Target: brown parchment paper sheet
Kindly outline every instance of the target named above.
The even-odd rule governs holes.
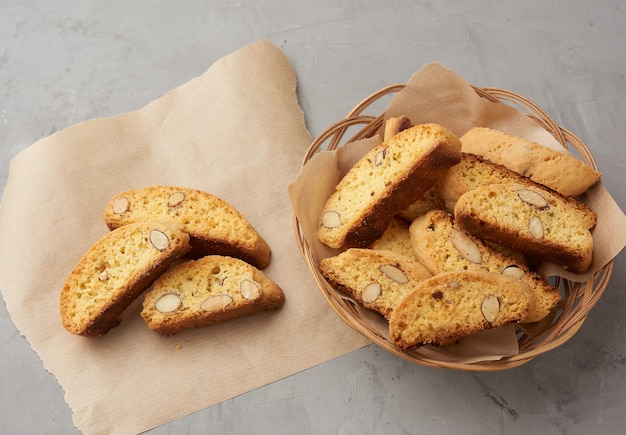
[[[391,99],[385,111],[385,117],[406,116],[415,124],[431,122],[441,124],[460,136],[475,126],[484,126],[493,128],[537,142],[561,152],[568,153],[539,123],[517,109],[508,105],[486,101],[477,94],[471,85],[465,82],[461,77],[436,62],[425,66],[414,74],[403,89]],[[369,138],[349,143],[333,151],[321,151],[309,160],[299,175],[289,187],[292,203],[303,235],[317,264],[325,257],[333,255],[339,252],[324,245],[317,238],[318,219],[325,201],[331,194],[339,181],[358,159],[382,140],[379,134]],[[589,275],[601,268],[618,254],[626,244],[626,216],[601,184],[600,182],[579,198],[593,209],[598,215],[597,224],[593,231],[594,239],[593,263],[588,272],[580,275],[569,273],[557,266],[548,264],[542,266],[540,273],[547,277],[557,275],[576,281],[585,281]],[[496,331],[490,331],[462,339],[460,345],[441,348],[424,347],[419,352],[448,361],[463,363],[492,360],[519,353],[513,328]],[[388,337],[387,323],[355,304],[362,319],[383,337]]]
[[[365,345],[369,342],[344,324],[327,306],[303,261],[293,235],[291,210],[286,185],[297,176],[302,158],[311,141],[296,94],[296,75],[285,55],[269,41],[262,40],[241,48],[216,62],[203,74],[136,111],[105,119],[95,119],[74,125],[36,142],[13,159],[0,210],[0,287],[12,320],[62,386],[76,426],[86,434],[138,433],[311,367]],[[264,272],[284,289],[287,301],[280,311],[270,312],[165,338],[149,331],[139,315],[140,299],[125,312],[121,325],[99,339],[73,336],[62,328],[59,317],[59,292],[68,273],[91,245],[108,231],[103,222],[104,207],[110,197],[122,190],[157,184],[172,184],[205,190],[226,200],[242,212],[268,242],[272,250],[272,263]]]

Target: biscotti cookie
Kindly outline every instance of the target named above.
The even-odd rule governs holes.
[[[521,175],[525,176],[556,191],[565,196],[576,196],[581,194],[600,179],[601,174],[575,157],[564,154],[542,145],[492,129],[483,127],[475,127],[462,136],[463,152],[475,154],[488,160],[506,167]]]
[[[318,237],[321,242],[333,248],[366,247],[383,234],[393,216],[423,196],[435,183],[444,170],[460,161],[460,142],[456,136],[440,125],[434,124],[421,124],[405,130],[371,150],[354,165],[338,184],[335,191],[326,202],[321,213],[318,226]]]
[[[410,223],[398,217],[394,217],[381,237],[375,241],[370,246],[371,249],[380,250],[388,250],[416,259],[410,239],[409,228]]]
[[[461,195],[474,188],[483,185],[491,184],[512,183],[521,184],[528,183],[530,186],[536,184],[529,179],[503,166],[484,159],[476,155],[463,152],[461,162],[445,171],[435,187],[437,194],[443,200],[445,209],[453,213],[456,202]]]
[[[550,190],[525,185],[507,184],[494,184],[479,187],[469,191],[459,198],[454,211],[455,222],[463,229],[477,237],[517,250],[541,260],[553,262],[575,273],[583,273],[589,268],[592,259],[593,239],[588,226],[581,223],[591,220],[585,217],[593,213],[586,205],[575,201],[568,201],[562,196]]]
[[[392,313],[389,322],[389,334],[392,341],[396,346],[405,351],[429,344],[440,346],[449,344],[452,340],[488,329],[526,320],[528,306],[532,298],[530,288],[522,281],[510,276],[482,271],[460,271],[440,274],[419,283],[413,291],[405,297]]]
[[[410,222],[417,217],[431,210],[443,207],[444,203],[437,193],[434,186],[426,191],[423,196],[403,210],[399,211],[397,215]],[[386,141],[390,140],[392,137],[405,130],[412,127],[413,125],[409,118],[402,116],[398,117],[391,117],[386,119],[385,122],[383,140]]]
[[[429,211],[436,209],[440,209],[445,207],[445,202],[434,187],[425,192],[422,198],[421,198],[410,205],[405,209],[397,213],[398,216],[409,222],[410,222]]]
[[[388,318],[391,313],[400,300],[414,288],[415,284],[431,276],[429,272],[419,263],[403,255],[393,252],[359,248],[351,248],[335,256],[326,258],[321,261],[320,271],[332,287],[351,296],[367,308],[377,312]]]
[[[284,294],[281,288],[261,271],[242,260],[226,256],[210,255],[196,260],[188,260],[174,266],[159,277],[145,295],[141,315],[150,329],[161,335],[172,335],[184,329],[203,327],[269,310],[279,309],[284,304]]]
[[[445,272],[468,270],[484,270],[495,273],[500,273],[514,276],[523,281],[531,288],[535,300],[526,317],[526,321],[531,322],[537,321],[547,316],[560,299],[559,291],[525,265],[514,260],[495,250],[478,238],[468,234],[456,227],[450,214],[441,210],[434,210],[413,221],[409,229],[414,250],[420,262],[434,275]]]
[[[268,244],[242,214],[229,203],[209,193],[193,189],[171,186],[154,186],[145,188],[128,190],[117,194],[107,204],[105,214],[105,223],[111,229],[134,222],[145,221],[159,221],[175,223],[190,235],[192,250],[190,255],[197,258],[211,254],[237,257],[261,269],[269,266],[271,254]]]
[[[462,195],[471,190],[481,186],[495,184],[510,184],[523,185],[532,190],[548,191],[551,196],[557,195],[561,198],[560,203],[565,202],[567,208],[577,209],[575,218],[580,220],[582,225],[591,228],[596,225],[596,214],[586,206],[573,198],[563,196],[548,188],[495,163],[485,160],[478,156],[462,152],[462,159],[460,163],[445,171],[435,187],[439,195],[444,201],[446,210],[453,213],[457,201]]]
[[[74,334],[89,336],[103,335],[121,322],[121,313],[167,268],[177,259],[189,251],[189,236],[185,233],[162,223],[142,222],[125,226],[112,231],[96,242],[84,255],[70,273],[65,282],[60,295],[60,312],[62,323],[66,330]]]

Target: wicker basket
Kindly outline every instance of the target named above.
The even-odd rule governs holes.
[[[331,307],[345,323],[381,347],[403,359],[419,364],[432,367],[477,371],[492,371],[513,368],[528,362],[537,356],[561,345],[571,338],[582,325],[588,313],[602,295],[612,274],[613,260],[597,272],[586,282],[574,282],[557,277],[554,282],[563,296],[554,315],[535,325],[532,330],[518,328],[517,333],[519,348],[519,355],[506,357],[496,361],[486,361],[471,363],[461,363],[438,360],[415,352],[403,352],[382,336],[362,317],[351,302],[346,299],[329,285],[321,274],[308,244],[303,235],[297,219],[294,214],[294,228],[297,240],[304,258],[321,292]],[[384,122],[384,113],[374,116],[361,114],[376,102],[403,89],[405,84],[397,84],[383,88],[362,101],[342,120],[332,125],[313,141],[302,162],[302,167],[318,152],[325,149],[332,150],[356,140],[370,137],[378,133]],[[556,138],[559,143],[566,148],[571,145],[586,163],[597,170],[597,165],[589,150],[583,142],[572,133],[556,124],[544,111],[531,101],[513,92],[495,88],[481,88],[473,87],[479,96],[490,102],[500,102],[514,106],[537,121]],[[356,130],[346,140],[347,130]]]

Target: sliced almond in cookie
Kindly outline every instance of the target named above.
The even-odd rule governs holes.
[[[129,210],[130,206],[130,204],[129,200],[125,197],[120,197],[115,200],[112,205],[112,209],[114,214],[120,215],[125,213]]]
[[[370,303],[376,301],[380,295],[382,291],[380,284],[376,283],[369,283],[363,290],[361,294],[361,298],[363,302]]]
[[[385,276],[399,284],[406,284],[409,280],[405,273],[397,267],[392,265],[383,265],[378,268]]]
[[[175,192],[170,195],[168,199],[168,207],[173,208],[174,208],[180,205],[185,199],[185,195],[184,193],[179,191],[180,192]]]
[[[374,164],[375,166],[379,166],[382,165],[386,156],[386,149],[382,149],[382,150],[378,152],[375,156],[374,160]]]
[[[504,275],[506,275],[514,277],[520,279],[524,276],[524,272],[520,267],[513,265],[511,265],[506,267],[500,272]]]
[[[518,189],[517,192],[519,198],[523,201],[539,209],[543,209],[548,207],[549,205],[548,201],[540,194],[538,192],[528,189]]]
[[[322,225],[327,228],[335,228],[340,226],[341,224],[341,217],[339,213],[335,211],[326,211],[322,216]]]
[[[476,264],[480,264],[482,260],[482,255],[477,245],[466,234],[461,231],[454,229],[450,236],[451,241],[455,247],[461,254],[462,257],[471,262]]]
[[[149,239],[152,245],[157,249],[161,251],[166,251],[169,246],[169,239],[167,235],[163,232],[159,230],[152,230],[149,235]]]
[[[200,307],[202,310],[209,311],[218,311],[223,310],[229,305],[233,302],[233,298],[231,296],[223,294],[215,295],[208,298],[203,301]]]
[[[257,283],[249,279],[245,279],[240,282],[239,289],[243,297],[248,300],[253,300],[259,298],[261,294],[261,289]]]
[[[155,303],[155,308],[160,312],[165,314],[173,312],[177,310],[182,304],[181,298],[178,294],[174,293],[166,293],[158,299]]]
[[[495,321],[500,310],[500,303],[498,297],[492,294],[488,294],[483,300],[481,304],[481,311],[486,320],[490,323],[492,323]]]

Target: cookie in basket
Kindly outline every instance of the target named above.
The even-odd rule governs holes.
[[[233,256],[241,259],[261,269],[269,266],[271,254],[269,245],[243,215],[230,204],[215,195],[195,189],[171,186],[153,186],[145,188],[133,189],[119,193],[110,199],[106,207],[104,218],[107,226],[112,229],[134,222],[147,221],[163,221],[177,224],[190,235],[192,250],[190,255],[196,258],[211,254]]]
[[[174,266],[159,277],[145,294],[141,315],[150,329],[161,335],[172,335],[185,329],[198,328],[247,316],[264,311],[280,309],[284,302],[284,294],[281,288],[260,270],[238,258],[216,255],[211,255],[195,260],[188,260]]]
[[[452,212],[459,197],[468,191],[476,187],[489,184],[513,183],[520,184],[536,185],[530,179],[519,174],[499,164],[486,160],[479,156],[465,152],[463,152],[461,162],[447,170],[440,179],[435,188],[437,193],[443,200],[445,209]]]
[[[467,192],[459,198],[454,211],[455,223],[461,228],[479,238],[511,248],[539,260],[553,262],[574,273],[585,273],[592,262],[593,238],[589,229],[595,225],[595,213],[585,205],[574,200],[570,200],[555,192],[542,187],[516,184],[492,184],[478,187]]]
[[[74,334],[89,336],[103,335],[120,323],[122,313],[152,282],[161,273],[180,257],[186,254],[190,248],[189,237],[186,233],[162,223],[143,222],[126,225],[110,232],[100,239],[86,252],[67,277],[60,295],[60,311],[62,323],[66,330]]]
[[[417,283],[432,275],[418,262],[397,252],[359,248],[351,248],[333,257],[324,258],[320,265],[320,271],[332,287],[351,296],[365,307],[382,314],[386,319],[403,297],[411,291]]]
[[[534,296],[534,301],[526,317],[526,321],[535,322],[547,316],[560,299],[560,291],[523,264],[490,247],[480,239],[464,232],[455,225],[452,217],[448,212],[441,210],[434,210],[416,219],[411,225],[409,231],[414,250],[420,262],[434,275],[445,272],[468,270],[485,270],[490,272],[511,275],[526,283],[531,289]]]
[[[493,129],[484,127],[474,127],[461,137],[464,152],[475,154],[488,160],[506,167],[521,175],[525,176],[556,191],[565,196],[577,196],[584,192],[601,178],[601,174],[575,157],[564,154],[540,144]]]
[[[426,191],[423,196],[411,204],[403,210],[399,211],[397,215],[403,219],[409,222],[429,211],[434,209],[443,208],[444,204],[443,200],[439,195],[434,186]],[[385,120],[384,129],[383,140],[387,141],[397,134],[413,126],[409,118],[401,116],[399,117],[390,117]]]
[[[520,280],[510,276],[483,271],[458,271],[442,273],[419,283],[413,291],[404,298],[392,313],[389,320],[389,334],[393,343],[401,349],[407,351],[426,344],[441,346],[449,344],[456,339],[488,329],[526,320],[528,307],[532,300],[531,291],[527,284]]]
[[[417,261],[410,239],[409,228],[410,223],[398,217],[394,217],[381,237],[375,241],[370,246],[371,249],[380,250],[389,250],[409,257]]]
[[[320,215],[318,226],[318,237],[321,242],[333,248],[366,247],[383,234],[393,216],[406,208],[421,197],[433,186],[445,169],[459,162],[461,157],[461,144],[458,138],[442,126],[430,123],[417,125],[402,131],[371,150],[354,165],[337,185],[335,191],[327,200]]]

